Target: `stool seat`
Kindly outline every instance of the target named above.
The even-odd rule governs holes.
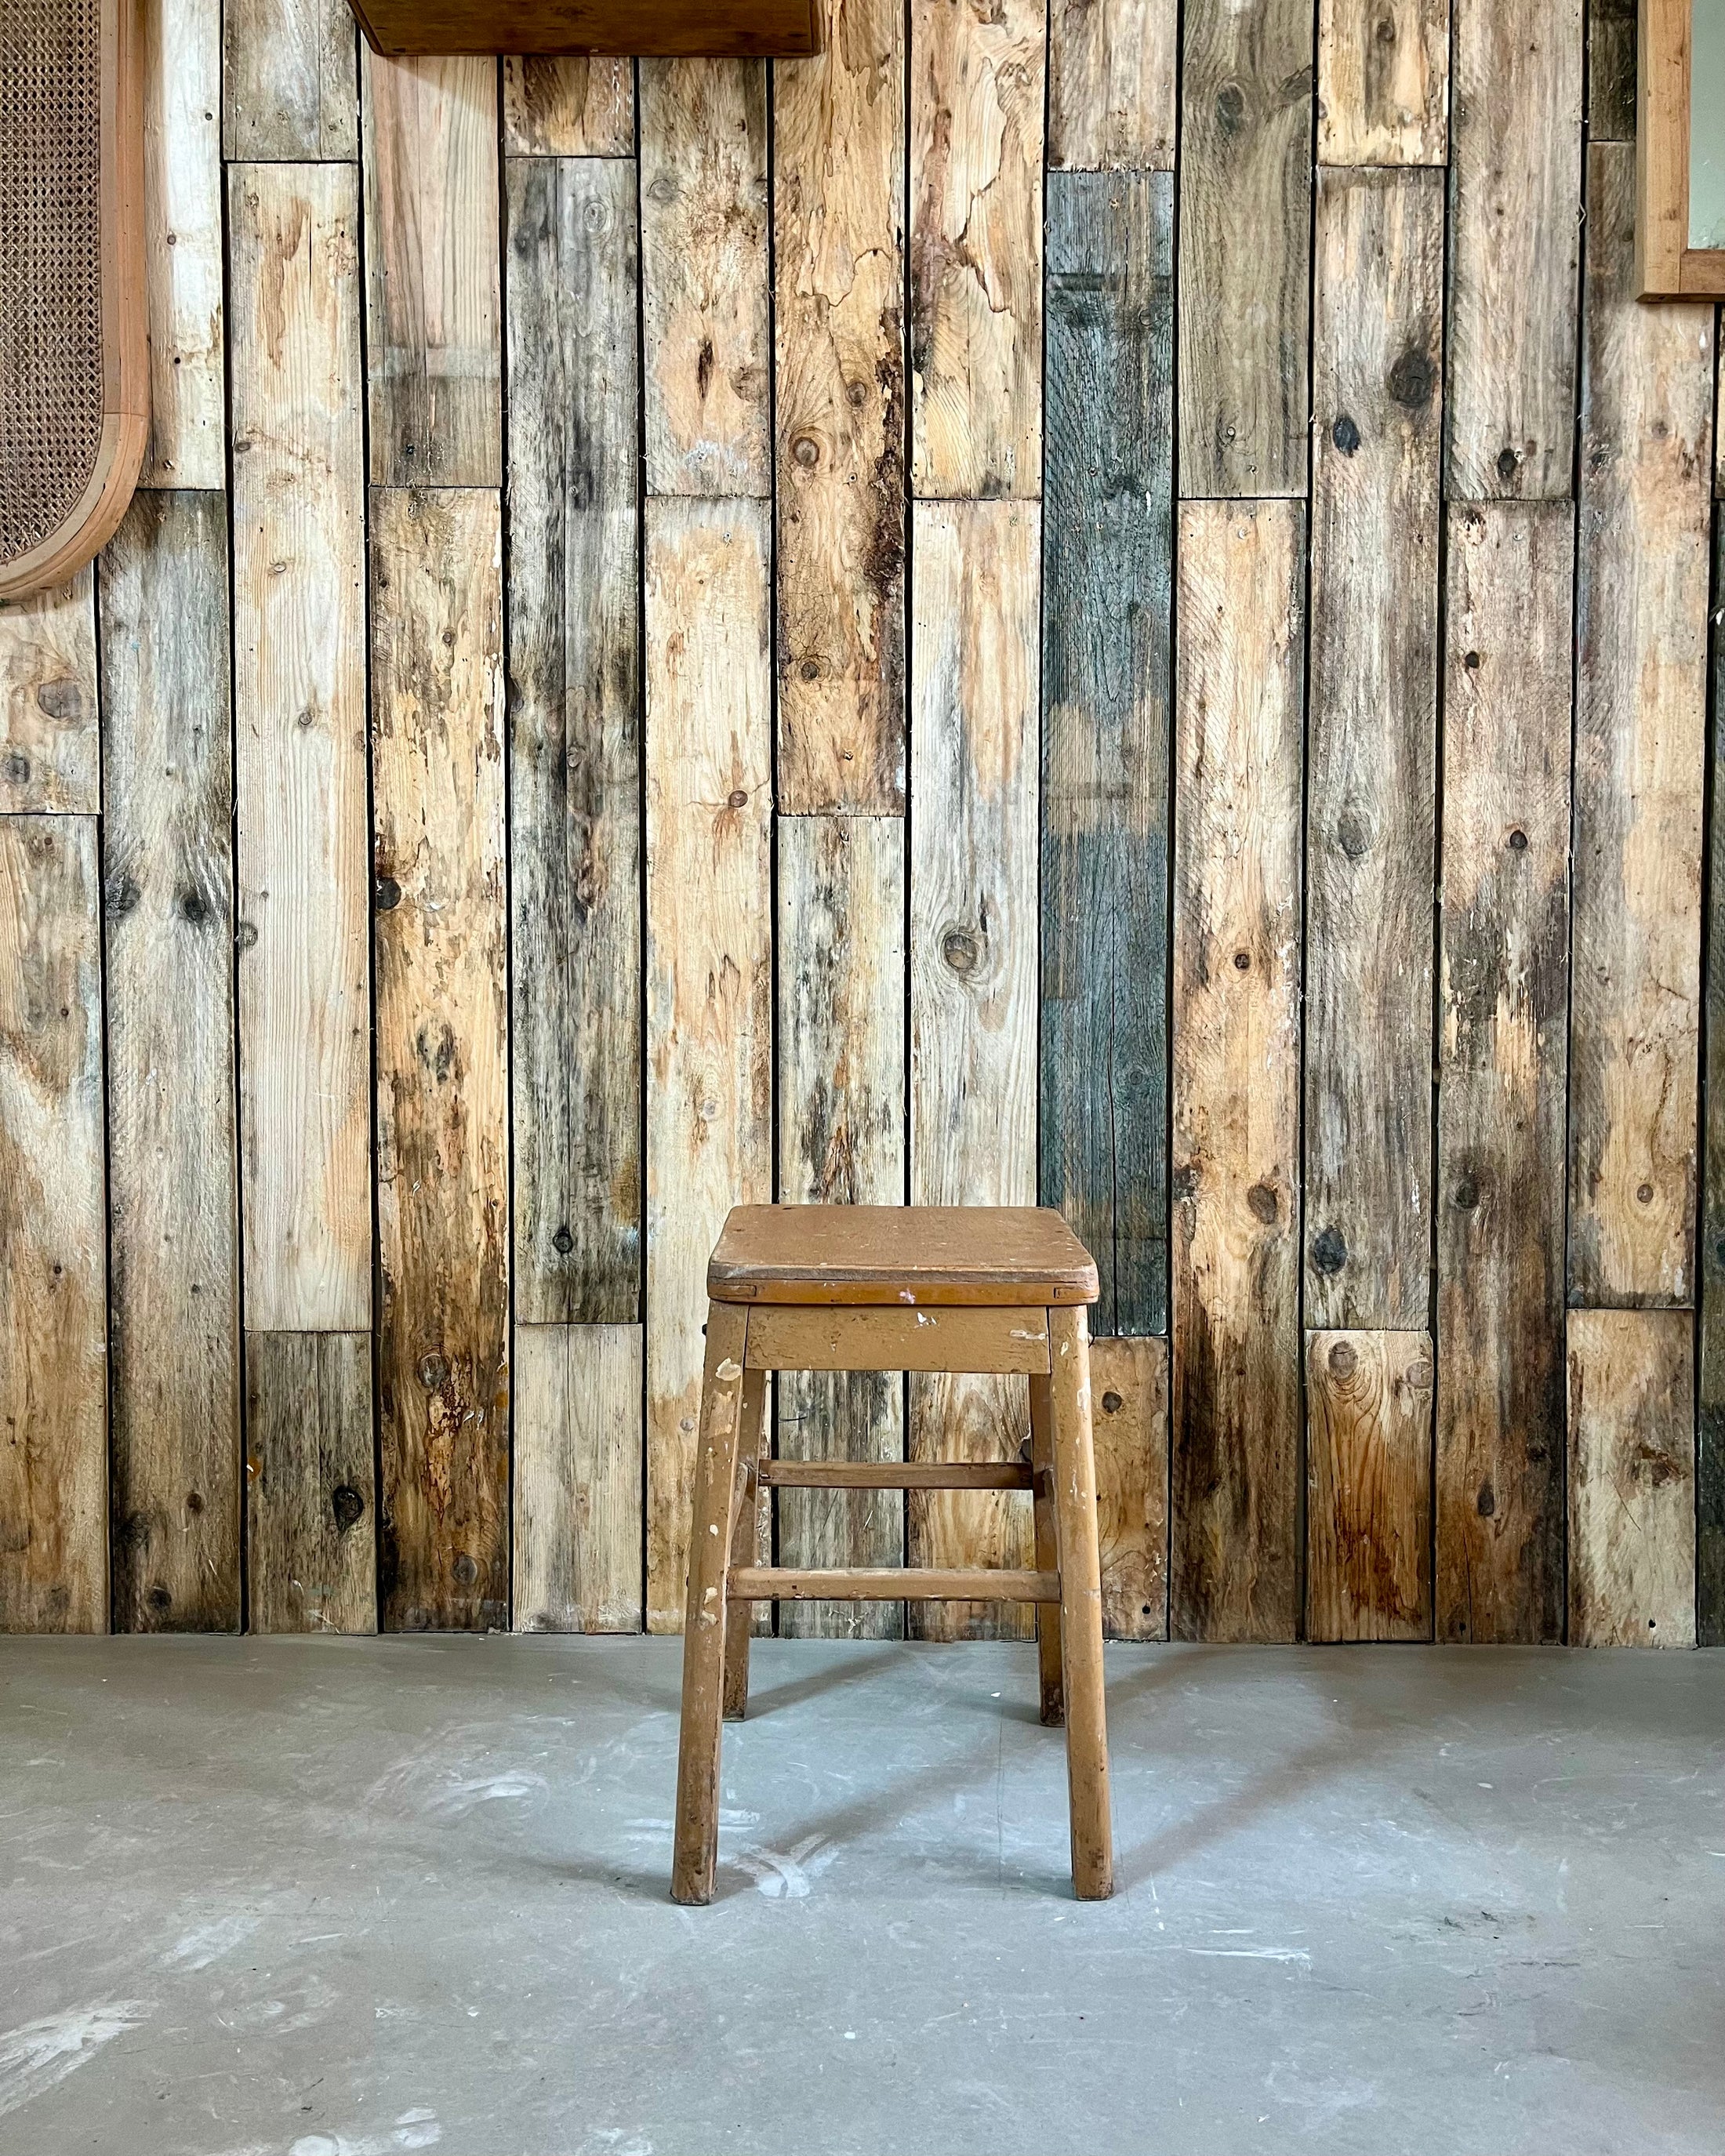
[[[1096,1265],[1060,1214],[1051,1209],[808,1205],[740,1206],[731,1210],[709,1262],[707,1285],[711,1301],[765,1304],[1067,1306],[1094,1303],[1099,1293]]]

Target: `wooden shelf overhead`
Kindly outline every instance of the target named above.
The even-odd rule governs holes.
[[[603,55],[749,57],[805,55],[823,49],[823,0],[649,0],[649,4],[632,4],[632,0],[352,0],[353,11],[373,49],[388,55],[466,54]]]

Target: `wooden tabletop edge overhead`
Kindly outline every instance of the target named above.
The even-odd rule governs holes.
[[[660,0],[647,7],[630,0],[350,0],[353,13],[372,49],[388,57],[490,55],[696,58],[803,57],[820,52],[824,47],[824,0]]]

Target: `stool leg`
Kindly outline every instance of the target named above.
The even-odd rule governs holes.
[[[716,1861],[724,1656],[732,1509],[742,1434],[742,1404],[747,1311],[737,1305],[710,1304],[698,1432],[684,1642],[682,1703],[671,1893],[680,1904],[704,1904],[711,1899]]]
[[[1060,1567],[1055,1513],[1052,1428],[1051,1383],[1050,1378],[1033,1376],[1029,1379],[1031,1416],[1031,1459],[1034,1477],[1034,1562],[1038,1571],[1054,1571]],[[1041,1722],[1045,1726],[1059,1727],[1065,1720],[1060,1612],[1056,1604],[1037,1604],[1036,1613]]]
[[[1087,1322],[1081,1307],[1050,1310],[1055,1496],[1061,1576],[1061,1620],[1072,1863],[1076,1893],[1080,1899],[1106,1899],[1112,1892],[1111,1844],[1105,1709],[1100,1566],[1091,1410]]]
[[[757,1462],[767,1450],[763,1411],[767,1392],[767,1372],[745,1370],[742,1400],[742,1427],[737,1493],[730,1545],[732,1566],[752,1567],[759,1562]],[[745,1718],[748,1696],[750,1645],[755,1604],[740,1599],[728,1602],[724,1667],[723,1717],[737,1721]]]

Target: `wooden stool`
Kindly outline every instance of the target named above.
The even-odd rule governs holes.
[[[1101,1616],[1086,1308],[1098,1295],[1096,1265],[1058,1214],[1044,1209],[743,1207],[732,1211],[708,1266],[709,1311],[691,1526],[672,1895],[680,1904],[709,1902],[715,1876],[721,1714],[740,1718],[747,1703],[750,1604],[777,1599],[1011,1600],[1036,1604],[1042,1722],[1065,1723],[1073,1878],[1079,1898],[1103,1899],[1111,1892],[1111,1851],[1103,1686]],[[1029,1378],[1029,1460],[996,1464],[803,1463],[770,1459],[763,1425],[767,1373],[778,1369],[1016,1373]],[[791,1570],[755,1563],[757,1491],[782,1486],[1032,1491],[1036,1568]]]

